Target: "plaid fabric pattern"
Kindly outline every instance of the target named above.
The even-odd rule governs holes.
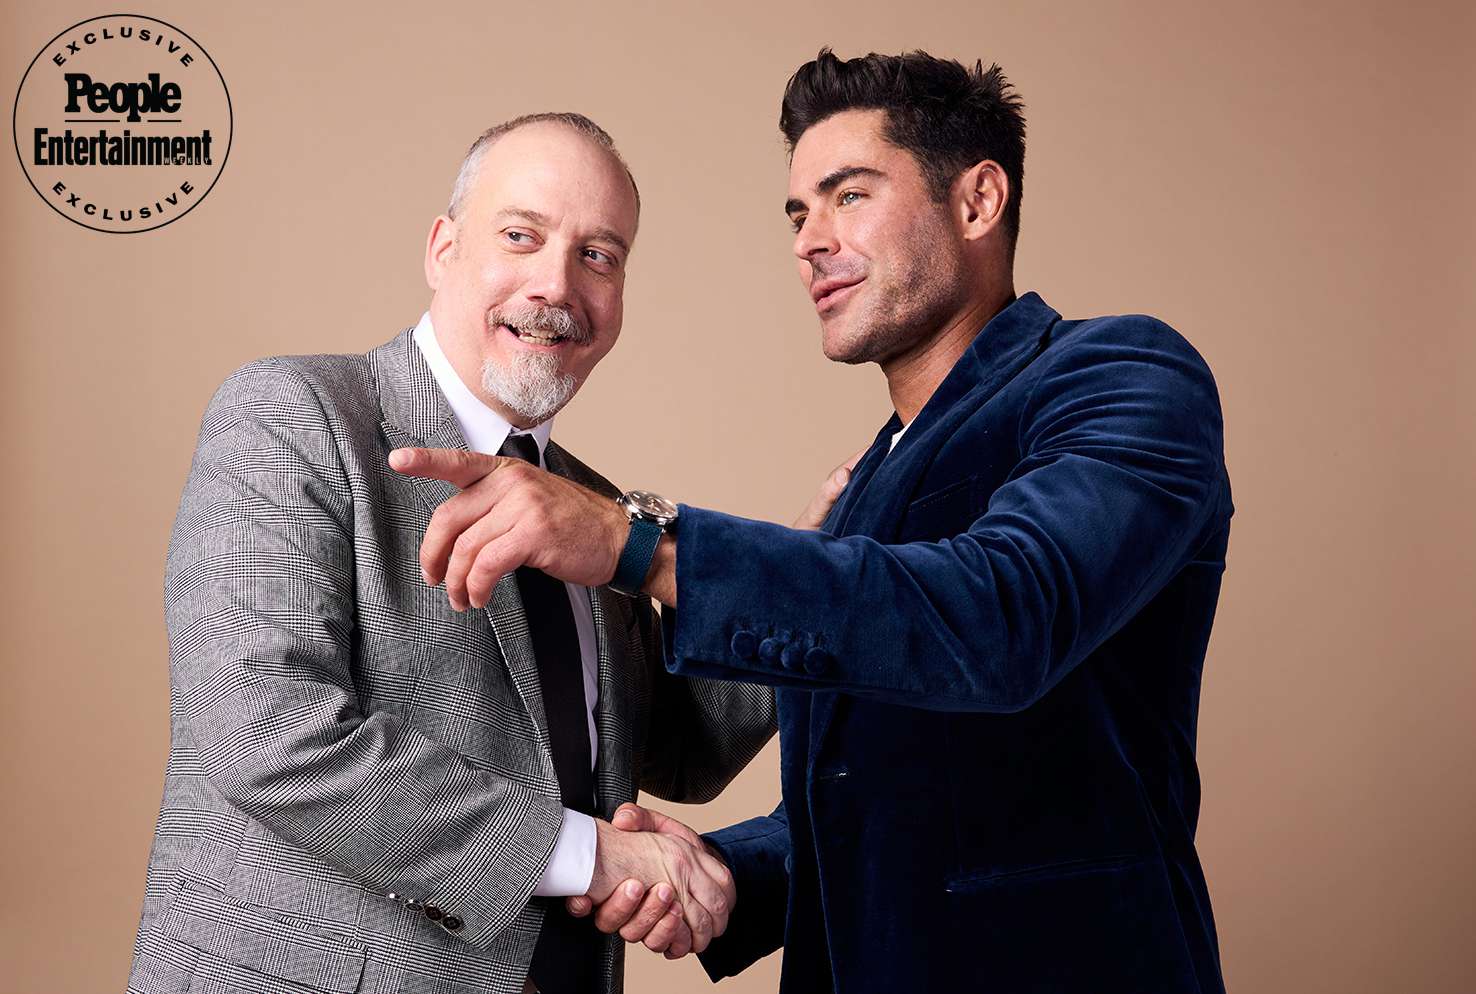
[[[171,668],[171,750],[128,991],[138,994],[177,992],[520,992],[542,919],[543,905],[528,899],[549,858],[562,815],[530,639],[514,576],[503,577],[486,609],[459,614],[419,576],[418,545],[435,507],[456,491],[445,482],[404,477],[387,468],[387,453],[399,446],[467,447],[408,330],[368,354],[277,357],[250,363],[225,381],[207,408],[172,538],[164,590]],[[772,690],[754,685],[683,679],[665,673],[651,604],[600,589],[592,597],[599,661],[597,793],[605,817],[639,790],[686,802],[710,800],[754,756],[775,729]],[[613,498],[614,487],[552,443],[544,455],[550,470]],[[624,944],[613,938],[602,949],[603,991],[620,991]],[[432,904],[461,919],[454,933],[386,896],[392,892]]]

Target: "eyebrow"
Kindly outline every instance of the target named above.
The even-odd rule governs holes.
[[[521,219],[548,228],[554,226],[551,218],[540,212],[530,209],[515,207],[507,207],[496,212],[494,220],[513,218]],[[615,246],[624,254],[628,255],[630,250],[628,241],[615,231],[607,227],[600,227],[593,232],[593,239],[607,241]]]
[[[827,194],[847,180],[859,176],[878,179],[886,179],[886,174],[880,170],[864,166],[846,166],[835,170],[823,177],[815,186],[815,193],[822,195]],[[797,211],[805,209],[805,203],[797,198],[789,198],[785,204],[785,215],[792,215]]]
[[[598,240],[604,240],[616,246],[624,255],[628,255],[630,251],[629,245],[623,237],[610,228],[601,227],[595,230],[593,234],[594,238]]]

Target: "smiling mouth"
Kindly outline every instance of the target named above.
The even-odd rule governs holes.
[[[507,324],[498,326],[526,344],[547,347],[553,347],[569,340],[567,336],[560,335],[556,333],[523,329]]]

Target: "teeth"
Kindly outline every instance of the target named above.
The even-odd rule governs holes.
[[[550,345],[563,340],[563,336],[557,335],[543,335],[515,328],[509,325],[504,325],[522,340],[533,344]]]

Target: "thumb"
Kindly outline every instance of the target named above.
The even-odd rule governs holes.
[[[619,807],[612,817],[612,824],[620,830],[629,832],[642,831],[653,831],[657,826],[652,812],[632,802],[626,802]]]
[[[700,849],[703,845],[701,838],[694,830],[684,823],[676,819],[653,811],[652,815],[653,827],[659,833],[678,838]]]

